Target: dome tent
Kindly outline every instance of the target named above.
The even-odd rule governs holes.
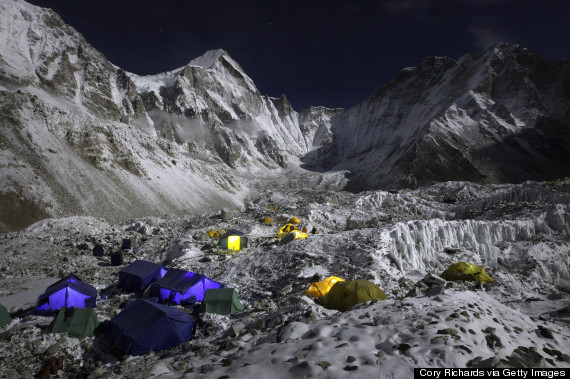
[[[83,338],[88,336],[92,336],[99,323],[94,308],[72,308],[62,307],[58,312],[54,319],[50,324],[43,332],[46,333],[68,333],[71,337]]]
[[[44,294],[39,296],[36,309],[38,313],[43,314],[53,313],[60,308],[65,307],[92,308],[96,307],[97,290],[92,286],[83,282],[74,274],[70,274],[47,288]]]
[[[137,299],[109,321],[105,336],[117,349],[131,355],[141,355],[151,351],[157,351],[178,345],[191,339],[194,327],[194,321],[190,315],[180,309],[159,304],[144,299]]]
[[[341,277],[331,276],[319,282],[313,282],[305,293],[307,295],[312,295],[319,298],[324,296],[328,293],[335,283],[341,281],[345,281]]]
[[[180,269],[170,268],[163,278],[152,283],[149,288],[149,296],[158,298],[162,301],[166,301],[178,304],[185,303],[192,303],[202,301],[207,290],[213,288],[221,288],[223,285],[210,279],[205,276]]]
[[[220,288],[216,289],[209,289],[207,290],[200,306],[200,311],[203,312],[224,315],[236,313],[243,311],[244,307],[242,303],[238,299],[236,291],[234,288]]]
[[[474,281],[485,283],[493,282],[494,281],[485,271],[483,267],[472,264],[465,262],[455,262],[448,267],[440,276],[444,279],[451,281],[459,280]]]
[[[118,288],[126,288],[138,293],[142,292],[147,288],[149,284],[164,277],[167,271],[167,269],[161,265],[152,262],[141,260],[136,260],[124,268],[119,273],[119,277]]]
[[[348,310],[353,306],[357,304],[375,299],[385,300],[388,298],[383,291],[372,282],[364,280],[349,280],[336,282],[327,294],[322,299],[322,304],[325,308],[338,310],[344,312]]]
[[[221,236],[218,245],[224,249],[238,251],[247,246],[248,240],[247,236],[243,233],[239,231],[235,230],[231,230]]]

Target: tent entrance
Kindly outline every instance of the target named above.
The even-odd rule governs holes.
[[[229,236],[228,239],[228,249],[231,250],[240,250],[240,236]]]

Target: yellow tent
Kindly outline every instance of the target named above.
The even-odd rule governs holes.
[[[290,224],[300,224],[301,222],[298,218],[294,216],[295,217],[291,217],[288,222]]]
[[[313,282],[309,288],[305,293],[305,295],[312,295],[316,297],[321,297],[325,296],[336,282],[345,280],[341,278],[334,276],[330,276],[330,277],[322,281],[317,282]]]
[[[223,230],[211,229],[207,231],[208,236],[212,238],[219,239],[221,235],[222,235],[226,232]]]
[[[261,219],[260,220],[261,223],[266,224],[272,224],[274,222],[270,217],[266,216]]]
[[[287,224],[281,228],[278,234],[277,238],[281,238],[290,233],[294,231],[299,231],[297,227],[294,225],[289,223]]]
[[[494,281],[485,271],[483,267],[464,262],[457,262],[450,265],[440,276],[445,279],[450,281],[461,280],[473,281],[477,281],[485,283]]]
[[[372,282],[364,280],[347,280],[349,281],[336,282],[327,294],[322,299],[321,303],[325,308],[332,309],[336,309],[342,312],[349,310],[353,306],[357,304],[375,299],[384,300],[388,298],[383,291]]]

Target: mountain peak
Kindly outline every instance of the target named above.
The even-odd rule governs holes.
[[[201,56],[194,59],[188,64],[192,66],[197,66],[201,67],[206,70],[211,69],[213,66],[223,54],[228,54],[222,49],[218,49],[214,50],[210,50],[205,53]]]

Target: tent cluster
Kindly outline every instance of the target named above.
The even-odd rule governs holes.
[[[306,291],[304,295],[310,295],[321,299],[321,305],[329,309],[335,309],[343,312],[348,310],[353,306],[357,304],[375,299],[383,300],[387,299],[386,294],[372,282],[364,280],[345,280],[336,276],[331,276],[321,281],[312,283]],[[485,271],[483,267],[464,262],[457,262],[450,265],[440,276],[444,279],[451,281],[463,280],[464,281],[475,281],[485,283],[493,282],[493,280]]]
[[[140,260],[136,260],[119,272],[118,287],[141,295],[150,299],[139,298],[129,304],[118,314],[110,320],[104,335],[116,348],[126,354],[137,355],[172,347],[191,339],[195,326],[193,318],[185,311],[166,304],[191,304],[202,302],[198,308],[202,312],[226,315],[243,311],[244,307],[239,300],[235,289],[227,288],[203,275],[175,268],[168,268],[156,263]],[[95,310],[97,294],[95,287],[81,281],[76,275],[70,274],[47,288],[44,294],[40,295],[37,302],[36,311],[40,314],[56,314],[53,320],[43,333],[67,333],[71,336],[81,338],[92,336],[99,324]],[[0,305],[0,327],[12,321],[6,309]],[[159,305],[158,301],[168,303]]]

